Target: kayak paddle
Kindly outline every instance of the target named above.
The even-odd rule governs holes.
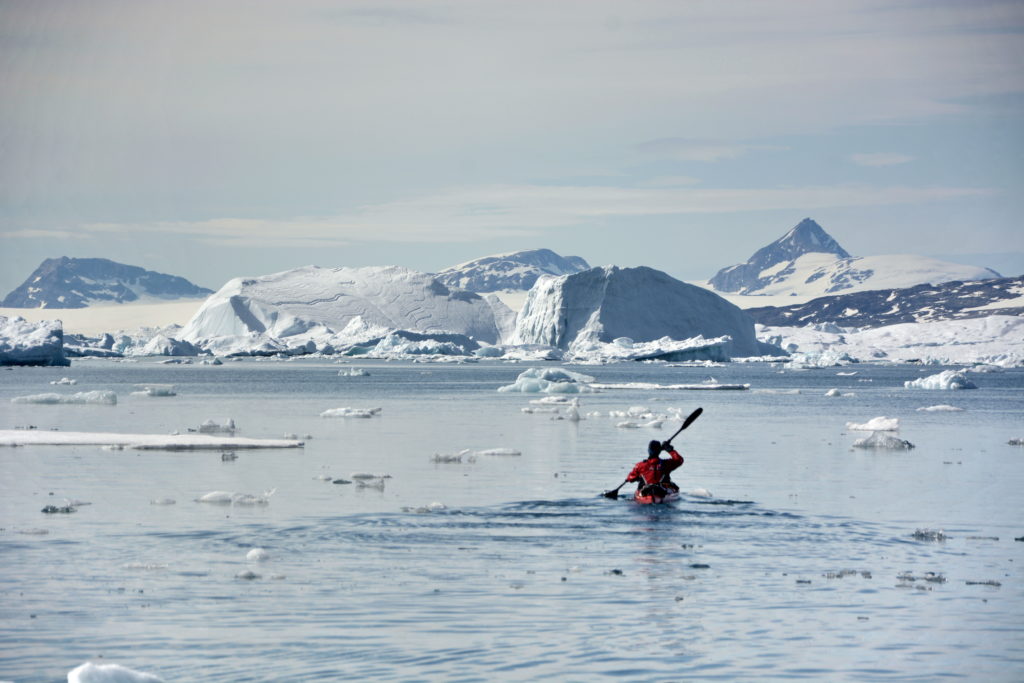
[[[687,417],[680,428],[667,440],[670,442],[684,430],[688,427],[700,416],[703,411],[703,407],[699,407]],[[614,489],[604,492],[602,496],[614,500],[618,498],[619,491],[628,481],[628,479]]]

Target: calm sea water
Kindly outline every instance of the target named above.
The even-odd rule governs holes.
[[[670,506],[645,507],[599,496],[619,483],[651,438],[667,438],[679,425],[668,421],[661,430],[617,428],[618,418],[600,417],[573,423],[520,412],[534,396],[497,393],[528,365],[489,363],[452,366],[403,363],[243,362],[218,366],[175,366],[80,360],[70,368],[0,370],[0,427],[147,433],[183,431],[208,419],[233,418],[245,437],[311,436],[303,450],[242,451],[228,463],[216,452],[108,451],[91,447],[0,448],[0,680],[57,681],[86,659],[119,663],[172,681],[437,680],[783,680],[1018,681],[1024,679],[1024,542],[1024,449],[1006,443],[1024,435],[1024,370],[972,375],[980,389],[954,392],[905,390],[902,383],[942,368],[864,366],[797,372],[766,365],[684,368],[634,364],[578,369],[605,382],[748,382],[750,392],[616,391],[581,396],[583,413],[644,406],[656,411],[705,409],[700,419],[675,440],[687,462],[675,477],[684,490],[708,489],[711,499],[689,494]],[[855,451],[845,422],[898,416],[911,451]],[[117,391],[118,406],[11,404],[14,395],[95,390]],[[214,506],[194,501],[214,489],[256,494],[277,489],[265,506]],[[522,453],[435,464],[434,454],[507,447]],[[329,483],[321,475],[349,479],[353,471],[392,475],[381,489]],[[383,409],[373,419],[324,419],[321,411],[344,406]],[[131,395],[141,383],[174,383],[179,395],[161,398]],[[42,515],[41,508],[67,499],[91,502],[69,515]],[[339,368],[365,366],[370,377],[338,377]],[[918,412],[941,402],[965,408],[957,413]],[[916,530],[943,530],[946,540],[915,539]],[[254,546],[270,554],[262,563],[245,559]],[[79,381],[73,388],[48,384],[64,375]],[[834,387],[851,396],[824,397]],[[422,512],[433,501],[446,508]]]

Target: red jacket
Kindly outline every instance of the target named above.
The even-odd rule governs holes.
[[[669,473],[682,465],[684,461],[683,457],[675,449],[668,451],[672,459],[649,458],[637,463],[627,477],[627,482],[640,481],[641,485],[659,483],[669,478]]]

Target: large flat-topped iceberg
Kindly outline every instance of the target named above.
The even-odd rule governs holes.
[[[724,346],[727,356],[757,356],[769,352],[756,340],[753,322],[741,309],[708,290],[679,281],[664,273],[647,267],[625,268],[607,266],[560,277],[542,277],[533,287],[519,316],[511,343],[516,344],[544,344],[566,350],[592,348],[595,343],[609,344],[620,338],[642,343],[669,338],[673,340],[703,338],[730,337]]]
[[[63,327],[59,320],[31,322],[16,316],[10,318],[0,315],[0,366],[17,365],[52,366],[66,366],[70,364],[65,355],[63,344]]]
[[[244,338],[256,336],[279,339],[312,333],[325,337],[343,330],[357,317],[362,324],[392,330],[406,330],[423,333],[459,333],[491,344],[500,340],[492,305],[478,295],[460,290],[451,290],[427,274],[397,266],[324,268],[308,266],[261,277],[232,279],[207,300],[183,330],[181,338],[193,342],[225,337]]]

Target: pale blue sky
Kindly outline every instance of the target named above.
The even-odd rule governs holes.
[[[1024,2],[863,0],[824,2],[547,1],[287,2],[45,2],[0,0],[0,295],[15,287],[46,256],[99,256],[178,275],[215,289],[235,275],[257,275],[312,263],[325,266],[397,263],[428,271],[490,253],[543,246],[599,264],[651,265],[683,279],[702,279],[750,254],[810,215],[853,254],[917,253],[993,267],[1010,276],[1024,272],[1024,39]]]

